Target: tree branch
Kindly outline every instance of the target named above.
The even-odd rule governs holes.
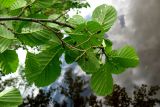
[[[14,20],[21,21],[26,21],[39,23],[40,22],[46,22],[58,24],[58,25],[71,28],[72,29],[74,29],[74,27],[68,24],[57,21],[54,19],[41,19],[31,18],[17,17],[0,17],[0,21],[10,21]]]

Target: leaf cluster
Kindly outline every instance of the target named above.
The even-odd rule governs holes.
[[[113,83],[112,74],[117,74],[122,73],[126,69],[130,67],[134,67],[138,65],[139,59],[136,53],[134,48],[130,46],[126,46],[122,48],[115,50],[112,49],[112,42],[108,39],[104,38],[105,33],[108,32],[116,20],[117,16],[117,13],[114,7],[104,4],[97,7],[93,12],[91,20],[85,20],[82,16],[76,15],[71,18],[69,18],[66,14],[70,9],[75,8],[88,7],[86,6],[90,6],[86,3],[79,2],[79,0],[74,1],[70,0],[4,0],[0,0],[0,7],[0,66],[2,73],[7,74],[15,72],[18,66],[18,57],[15,51],[19,48],[24,48],[27,52],[25,64],[25,76],[29,83],[33,83],[37,86],[41,87],[46,86],[52,83],[59,77],[61,69],[60,66],[61,62],[59,60],[60,57],[64,52],[67,63],[77,62],[84,71],[89,74],[92,74],[90,85],[93,91],[98,95],[107,95],[111,93],[113,89]],[[27,47],[39,47],[39,53],[36,54],[29,52]],[[69,35],[65,38],[64,35]]]

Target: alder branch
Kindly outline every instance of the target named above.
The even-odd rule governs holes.
[[[58,24],[58,25],[71,28],[72,29],[74,29],[74,27],[66,23],[64,23],[57,21],[54,19],[42,19],[32,18],[18,17],[0,17],[0,21],[11,21],[15,20],[18,21],[26,21],[39,23],[40,22],[46,22]]]

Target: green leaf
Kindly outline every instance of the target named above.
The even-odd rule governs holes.
[[[59,29],[60,30],[63,28],[57,24],[53,23],[47,23],[48,26]],[[61,15],[57,14],[53,14],[49,16],[48,19],[56,19]],[[65,22],[65,21],[64,17],[60,17],[58,20],[58,21],[66,23]]]
[[[16,0],[0,0],[0,4],[1,2],[0,6],[1,8],[1,6],[5,8],[9,8]]]
[[[94,20],[100,23],[104,28],[106,32],[109,30],[116,20],[117,18],[117,13],[114,7],[108,5],[102,4],[104,5],[101,5],[97,7],[96,8],[93,13],[92,16],[93,20]]]
[[[65,52],[65,58],[66,62],[70,64],[71,63],[75,62],[76,58],[81,55],[81,52],[80,52],[76,50],[66,49]]]
[[[60,63],[59,58],[63,52],[62,49],[62,47],[58,46],[55,47],[44,51],[43,51],[40,53],[36,55],[29,53],[27,55],[26,64],[25,62],[26,66],[25,73],[27,79],[30,83],[34,83],[38,86],[46,86],[50,84],[55,81],[60,74],[61,69],[60,68]]]
[[[89,49],[86,53],[75,50],[66,49],[65,54],[65,59],[67,63],[72,63],[76,61],[80,66],[83,70],[84,71],[87,73],[91,73],[98,72],[96,71],[100,68],[100,64],[99,61],[96,57],[95,53],[94,53],[90,50]]]
[[[0,93],[0,107],[18,107],[18,104],[19,106],[22,102],[22,98],[19,91],[15,88],[8,88],[10,89],[6,89]]]
[[[9,39],[14,39],[14,34],[13,34],[9,31],[8,30],[8,29],[1,25],[0,26],[0,37],[1,37]],[[12,28],[11,23],[6,23],[7,27]]]
[[[6,74],[13,72],[15,72],[18,66],[18,61],[19,63],[18,58],[18,54],[17,56],[16,51],[10,50],[6,50],[5,52],[1,53],[0,54],[0,68],[1,68],[3,73]]]
[[[8,49],[8,48],[11,44],[13,40],[12,39],[8,39],[3,37],[0,37],[0,53],[2,53],[6,50]]]
[[[28,3],[24,0],[17,0],[11,5],[10,9],[13,10],[21,8],[26,6],[27,4]]]
[[[138,65],[139,63],[139,59],[136,53],[134,48],[130,46],[126,46],[118,50],[116,51],[118,52],[116,52],[112,54],[111,53],[110,60],[115,63],[116,63],[121,66],[126,68],[129,67],[134,67]]]
[[[111,94],[113,89],[113,81],[112,76],[110,72],[111,71],[107,71],[109,70],[104,66],[103,66],[98,70],[100,71],[98,71],[92,75],[91,80],[91,88],[97,95],[101,96],[105,96]]]
[[[52,34],[54,33],[47,30],[41,30],[37,31],[28,33],[23,33],[19,35],[18,34],[18,39],[23,43],[26,45],[33,46],[41,45],[46,43],[53,37],[51,36],[55,36],[55,34]]]
[[[35,5],[35,7],[43,8],[47,8],[53,5],[53,0],[36,0],[33,6]]]
[[[17,37],[20,41],[26,45],[33,46],[41,45],[47,43],[51,38],[52,40],[53,36],[56,36],[53,32],[43,29],[36,25],[32,25],[34,26],[30,26],[32,27],[27,29],[26,27],[25,31],[22,31],[24,32],[18,35],[17,36]]]
[[[73,17],[68,20],[69,23],[76,26],[77,25],[81,24],[86,22],[84,18],[82,16],[78,15],[74,15]]]
[[[94,46],[100,45],[102,43],[104,34],[104,31],[101,25],[97,22],[93,21],[89,21],[89,22],[78,25],[71,35],[72,39],[76,41],[77,45],[77,47],[79,46],[83,48],[88,48]]]
[[[106,62],[104,66],[108,69],[107,70],[114,74],[119,74],[125,71],[126,68],[125,68],[118,64],[113,62],[107,62],[107,64]]]
[[[99,61],[94,54],[95,53],[88,52],[84,55],[77,61],[78,63],[81,67],[86,73],[92,73],[97,72],[100,67],[100,65]]]
[[[112,41],[111,41],[108,39],[104,39],[105,45],[105,50],[108,55],[112,50]]]

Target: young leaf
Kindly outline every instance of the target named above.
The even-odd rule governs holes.
[[[98,22],[103,26],[106,32],[109,30],[116,20],[117,18],[117,13],[114,7],[107,5],[103,4],[103,5],[98,6],[94,11],[92,15],[93,20],[97,21]]]
[[[25,72],[27,80],[31,83],[35,83],[38,86],[46,86],[53,82],[57,79],[60,74],[60,63],[59,58],[63,52],[62,49],[62,47],[58,46],[56,47],[52,47],[54,48],[43,51],[40,53],[36,55],[29,53],[27,55],[26,64],[26,68]]]
[[[3,73],[6,74],[13,72],[15,72],[18,66],[18,61],[19,63],[18,58],[18,54],[17,56],[16,51],[10,50],[6,50],[5,52],[1,53],[0,54],[0,68],[1,68]]]
[[[103,66],[98,70],[100,71],[98,71],[92,75],[91,80],[91,88],[96,94],[100,96],[104,96],[112,93],[113,87],[113,81],[111,73],[105,66]]]
[[[81,24],[86,22],[84,18],[82,16],[78,15],[74,15],[73,17],[68,20],[69,23],[76,26],[77,25]]]
[[[111,54],[110,58],[112,62],[116,63],[123,67],[127,67],[125,68],[130,67],[134,67],[138,65],[139,61],[139,59],[136,53],[134,48],[130,46],[126,46],[118,50],[116,51],[118,52],[116,52],[112,54]]]
[[[6,89],[0,93],[0,107],[18,107],[18,104],[19,106],[22,102],[22,98],[19,91],[17,89],[13,88],[8,88],[10,89]]]

